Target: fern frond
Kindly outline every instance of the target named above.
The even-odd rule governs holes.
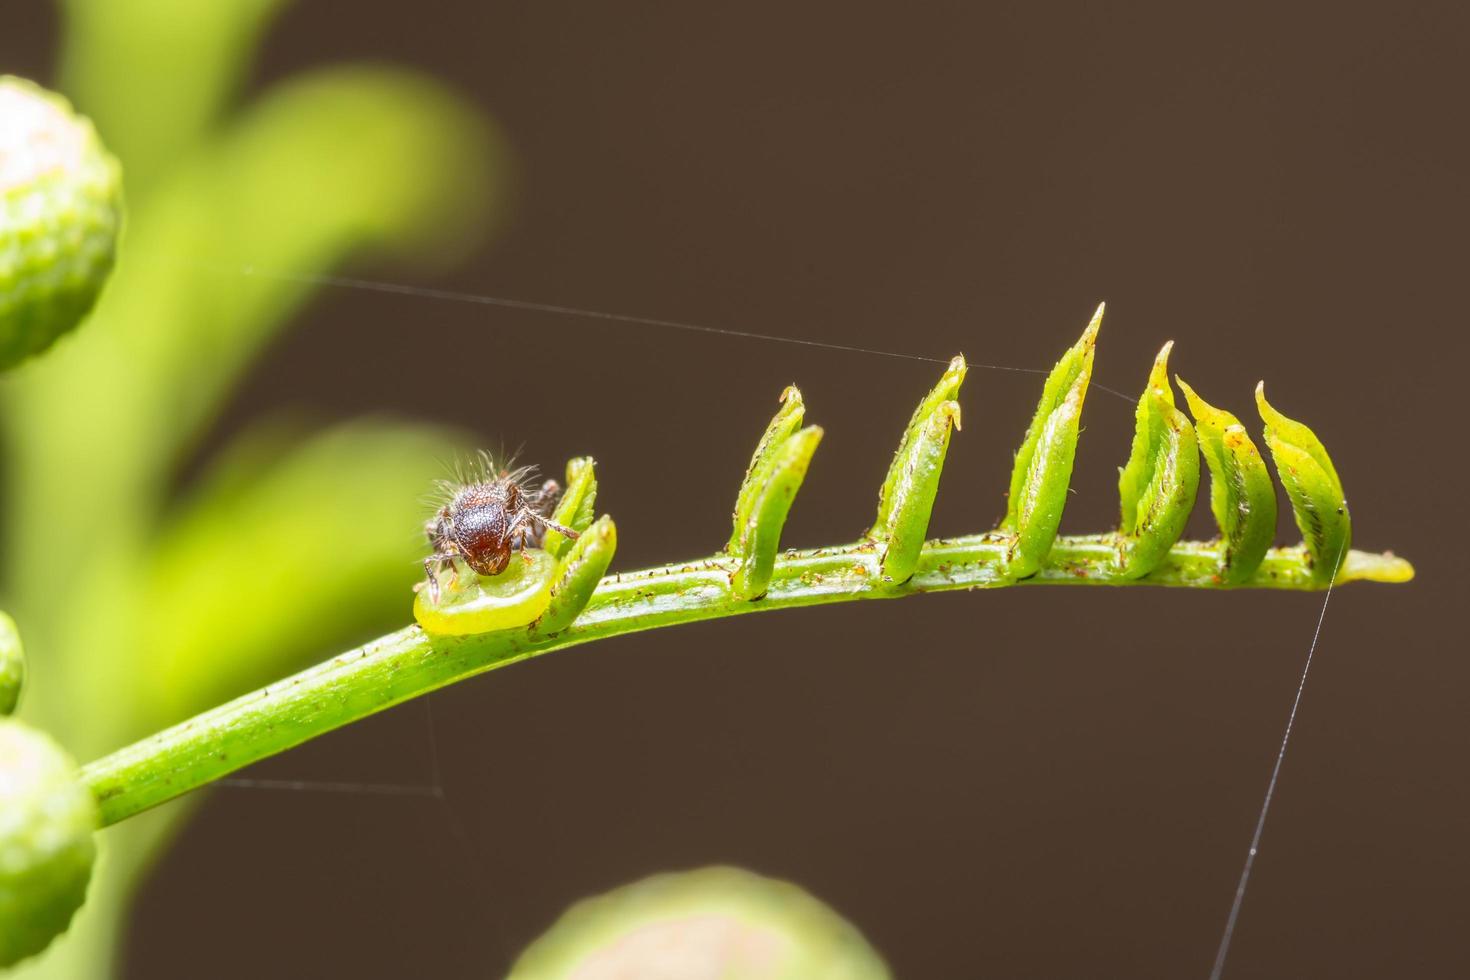
[[[722,552],[697,560],[606,577],[617,535],[610,517],[592,520],[597,485],[591,459],[572,460],[556,520],[582,532],[574,542],[549,534],[534,584],[528,562],[433,603],[421,592],[414,608],[420,622],[85,766],[81,777],[96,795],[105,823],[112,823],[341,725],[467,677],[540,654],[615,635],[750,612],[860,599],[893,598],[937,591],[1039,584],[1152,585],[1206,589],[1256,588],[1310,590],[1356,581],[1405,582],[1413,577],[1412,565],[1392,555],[1349,551],[1350,525],[1340,479],[1322,443],[1309,428],[1276,412],[1256,390],[1267,442],[1304,539],[1299,545],[1271,548],[1276,498],[1260,455],[1236,417],[1209,405],[1181,381],[1196,426],[1176,408],[1167,375],[1168,344],[1156,360],[1137,409],[1133,448],[1120,476],[1120,527],[1089,535],[1058,535],[1103,308],[1051,373],[1015,461],[1006,516],[997,529],[955,538],[924,540],[952,432],[960,427],[958,395],[967,365],[957,356],[909,420],[882,487],[876,523],[857,543],[781,553],[781,531],[823,432],[804,424],[806,405],[792,386],[757,445],[736,499],[731,538]],[[1198,491],[1200,451],[1212,476],[1211,505],[1222,534],[1211,542],[1178,541]]]

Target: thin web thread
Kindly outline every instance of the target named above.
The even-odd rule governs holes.
[[[424,707],[426,728],[426,738],[430,756],[432,789],[433,795],[442,805],[454,836],[462,846],[468,849],[469,841],[466,831],[446,793],[437,736],[437,727],[432,705],[432,693],[421,698]]]
[[[334,275],[264,271],[251,266],[240,268],[240,274],[306,284],[328,286],[558,315],[563,315],[631,324],[661,327],[747,339],[784,343],[848,352],[935,363],[947,363],[946,359],[914,354],[751,332],[681,321],[653,318],[480,294]],[[987,365],[975,365],[1003,370],[1028,371],[1037,370]]]
[[[394,796],[436,800],[441,806],[450,831],[458,847],[467,853],[471,848],[467,830],[446,793],[431,694],[417,699],[423,706],[426,744],[430,770],[429,785],[228,777],[215,781],[214,785],[230,788],[303,792],[339,793],[357,796]],[[467,888],[476,895],[480,908],[495,909],[495,903],[489,900],[480,877],[469,872],[466,865],[460,864]],[[513,951],[514,947],[501,918],[487,912],[484,919],[499,939],[503,951]]]
[[[677,320],[649,317],[401,283],[328,274],[265,269],[252,265],[233,267],[176,259],[175,263],[225,274],[250,276],[294,283],[373,292],[626,324],[657,327],[743,339],[939,364],[949,363],[947,358],[741,330]],[[1050,369],[973,362],[967,360],[967,366],[987,370],[1046,375]],[[1090,387],[1132,403],[1132,396],[1094,381]]]
[[[451,832],[462,852],[471,853],[470,839],[467,829],[446,793],[437,734],[437,727],[430,694],[423,697],[427,742],[430,754],[431,774],[436,797],[441,804]],[[510,957],[518,947],[507,931],[504,916],[496,915],[495,910],[500,907],[491,894],[486,882],[486,876],[473,873],[468,863],[459,866],[467,887],[475,896],[475,903],[482,911],[482,918],[494,932],[504,956]]]
[[[448,803],[444,789],[440,759],[430,695],[421,698],[426,720],[426,743],[430,765],[430,780],[429,784],[332,781],[239,777],[227,777],[214,781],[215,786],[244,789],[410,797],[435,799],[444,803],[457,837],[463,838],[463,830]]]
[[[1288,747],[1331,597],[1343,556],[1340,550],[1319,614],[1297,689],[1292,704],[1283,736],[1271,774],[1242,871],[1210,975],[1210,980],[1221,980],[1227,958],[1262,837],[1265,824]]]

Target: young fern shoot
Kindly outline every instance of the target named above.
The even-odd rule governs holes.
[[[568,463],[566,486],[539,550],[434,601],[423,589],[416,597],[413,625],[84,766],[81,778],[97,798],[103,824],[113,823],[341,725],[459,680],[536,655],[630,632],[764,610],[951,590],[1042,584],[1156,585],[1205,589],[1257,588],[1314,590],[1354,581],[1406,582],[1413,568],[1395,555],[1350,551],[1347,509],[1335,468],[1311,429],[1276,412],[1257,391],[1267,441],[1305,540],[1300,546],[1269,547],[1276,502],[1261,456],[1235,416],[1210,406],[1181,381],[1195,424],[1176,408],[1167,375],[1168,344],[1159,354],[1138,405],[1132,450],[1120,478],[1120,525],[1110,532],[1059,536],[1102,309],[1053,370],[1015,461],[1006,516],[997,529],[954,538],[925,540],[952,432],[960,427],[959,391],[967,365],[957,356],[910,418],[882,487],[875,525],[856,543],[782,552],[780,535],[823,431],[804,424],[806,407],[797,388],[789,387],[753,454],[736,499],[731,537],[723,550],[702,559],[607,576],[617,537],[611,517],[594,518],[596,470],[590,457]],[[1211,503],[1221,537],[1207,542],[1178,541],[1197,492],[1200,451],[1212,476]]]

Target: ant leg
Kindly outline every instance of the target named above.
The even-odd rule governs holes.
[[[562,525],[538,514],[532,512],[529,518],[540,525],[544,529],[554,530],[562,534],[571,540],[576,540],[579,536],[579,532]]]
[[[526,564],[531,564],[533,560],[528,550],[528,540],[530,536],[524,526],[536,516],[534,511],[527,509],[517,514],[512,520],[507,530],[506,538],[517,546],[521,557]]]
[[[437,605],[440,598],[440,587],[437,574],[442,570],[446,556],[436,553],[426,558],[423,563],[426,575],[426,582],[420,583],[415,587],[415,591],[427,584],[430,602]]]
[[[452,552],[436,552],[424,559],[424,566],[426,574],[426,582],[417,583],[415,591],[427,585],[430,599],[435,605],[439,602],[441,591],[439,576],[447,565],[452,573],[450,580],[451,589],[458,589],[460,571],[459,566],[455,560],[456,554]]]

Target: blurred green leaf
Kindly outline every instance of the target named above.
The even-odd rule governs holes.
[[[145,535],[176,456],[212,417],[241,372],[317,286],[307,273],[329,270],[361,248],[394,249],[420,255],[428,244],[470,233],[483,214],[488,137],[477,117],[436,85],[403,73],[379,69],[341,69],[283,85],[227,136],[187,166],[132,221],[114,278],[87,331],[15,380],[4,417],[25,479],[16,486],[15,556],[33,580],[54,581],[83,549],[106,554],[113,542]],[[92,507],[93,487],[107,485],[111,507]],[[47,517],[58,512],[74,515],[62,529]]]
[[[129,191],[142,201],[162,173],[199,142],[211,128],[240,83],[257,40],[283,0],[63,0],[67,29],[62,58],[63,87],[96,122],[128,167]]]
[[[401,621],[422,553],[420,496],[442,469],[432,458],[441,442],[423,429],[355,427],[296,446],[277,470],[272,458],[289,440],[260,437],[234,454],[183,509],[178,525],[159,527],[176,468],[261,350],[342,263],[363,252],[390,253],[420,265],[447,258],[483,231],[503,161],[499,143],[477,112],[422,76],[371,67],[330,70],[279,84],[242,114],[231,106],[258,39],[284,0],[62,0],[65,16],[64,87],[123,161],[130,209],[114,275],[86,330],[58,344],[48,357],[0,384],[0,420],[9,454],[4,469],[6,602],[25,621],[33,669],[24,708],[75,751],[90,755],[346,639],[348,633]],[[128,845],[100,866],[92,900],[65,941],[27,968],[32,977],[102,976],[108,971],[120,910],[149,854],[183,810],[171,808],[140,838],[128,827]]]
[[[24,648],[17,628],[12,618],[0,611],[0,717],[13,713],[19,701],[24,684],[26,671]]]
[[[190,499],[157,544],[148,582],[149,620],[133,673],[142,678],[155,719],[171,719],[283,672],[297,662],[366,629],[407,617],[424,550],[421,528],[426,512],[424,493],[452,453],[452,438],[440,431],[401,424],[360,422],[342,426],[288,448],[281,430],[256,433],[234,449]]]

